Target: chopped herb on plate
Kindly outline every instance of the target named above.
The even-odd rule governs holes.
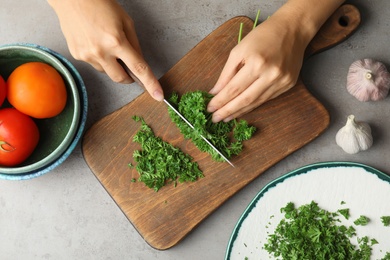
[[[368,217],[361,215],[359,218],[354,221],[355,226],[356,225],[365,226],[369,223],[370,219]]]
[[[277,226],[274,233],[269,235],[267,241],[264,245],[264,249],[268,251],[269,254],[278,259],[327,259],[369,260],[371,255],[371,247],[379,242],[374,239],[370,239],[366,236],[361,238],[357,238],[358,245],[351,244],[351,238],[356,235],[354,227],[347,227],[340,224],[339,216],[346,211],[330,212],[320,208],[316,202],[313,201],[309,204],[303,205],[298,208],[291,202],[281,209],[284,217]]]
[[[383,224],[383,225],[387,227],[388,226],[390,226],[390,216],[383,216],[382,215],[381,220]]]
[[[387,252],[384,257],[384,258],[381,259],[383,260],[390,260],[390,252]]]
[[[342,209],[338,210],[338,212],[342,215],[348,220],[350,215],[349,214],[349,209],[348,208]]]

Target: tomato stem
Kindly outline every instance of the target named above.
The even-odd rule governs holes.
[[[11,152],[15,150],[17,149],[8,143],[4,141],[0,141],[0,151],[7,152]]]

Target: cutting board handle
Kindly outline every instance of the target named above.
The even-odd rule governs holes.
[[[339,43],[343,41],[353,34],[360,24],[361,18],[359,10],[354,6],[349,4],[345,4],[338,8],[335,12],[324,24],[316,35],[309,44],[306,50],[305,55],[305,59],[315,54],[323,51],[330,48]]]

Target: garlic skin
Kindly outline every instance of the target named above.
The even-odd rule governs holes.
[[[352,63],[349,69],[347,79],[347,88],[348,92],[359,100],[364,102],[369,101],[376,101],[384,99],[388,94],[390,87],[390,74],[384,64],[378,61],[371,59],[361,59],[363,60],[358,60]]]
[[[370,126],[364,122],[359,122],[355,121],[355,115],[349,115],[347,119],[346,125],[339,130],[336,135],[336,141],[337,145],[341,147],[346,153],[353,154],[369,149],[373,143],[373,139]]]

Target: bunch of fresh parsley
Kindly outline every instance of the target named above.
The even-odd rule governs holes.
[[[133,141],[139,143],[141,146],[142,150],[135,150],[133,154],[133,159],[137,162],[136,169],[140,175],[138,181],[145,183],[146,187],[153,188],[156,192],[167,183],[174,182],[176,186],[177,181],[181,182],[196,181],[198,178],[203,177],[203,173],[199,168],[197,163],[192,161],[192,158],[188,155],[182,152],[179,148],[175,147],[156,136],[152,130],[141,117],[135,116],[132,118],[137,122],[141,122],[141,129],[137,132],[133,138]]]
[[[193,143],[197,146],[200,151],[209,153],[215,161],[223,161],[223,158],[202,139],[200,135],[204,136],[209,141],[226,157],[230,159],[233,155],[237,155],[243,150],[243,141],[248,140],[252,137],[256,129],[254,126],[249,126],[245,120],[232,120],[229,122],[224,122],[212,123],[212,114],[207,111],[207,106],[213,96],[205,91],[195,91],[185,93],[181,98],[174,92],[169,99],[170,103],[193,125],[195,129],[193,129],[184,122],[171,108],[167,109],[172,120],[177,126],[186,139],[191,139]]]

